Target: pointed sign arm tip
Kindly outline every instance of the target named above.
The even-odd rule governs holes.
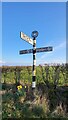
[[[33,40],[25,34],[22,32],[20,32],[20,38],[24,40],[30,44],[33,45]]]

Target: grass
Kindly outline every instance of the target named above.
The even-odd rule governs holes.
[[[15,88],[17,86],[13,85],[9,85],[9,87],[7,88],[8,85],[5,85],[4,83],[3,90],[4,91],[6,92],[2,92],[2,115],[3,119],[10,118],[26,118],[24,117],[33,118],[52,118],[56,117],[57,119],[57,117],[64,118],[64,117],[68,118],[68,111],[67,113],[62,105],[63,102],[64,105],[68,105],[66,104],[67,94],[68,96],[67,91],[62,92],[58,89],[54,90],[53,88],[47,89],[46,86],[42,87],[42,83],[39,89],[38,84],[36,90],[34,96],[35,94],[35,98],[33,98],[31,87],[32,86],[29,86],[29,90],[24,89],[26,90],[24,92],[27,94],[23,95],[17,94],[17,92]],[[45,87],[45,92],[44,90]]]

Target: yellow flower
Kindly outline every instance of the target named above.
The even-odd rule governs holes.
[[[22,89],[22,86],[20,85],[18,86],[17,87],[18,90]]]
[[[25,87],[26,89],[26,86]]]
[[[21,88],[22,88],[21,84],[20,87]]]

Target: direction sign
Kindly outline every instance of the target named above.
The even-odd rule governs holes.
[[[21,39],[22,39],[29,43],[33,45],[33,40],[22,32],[20,32],[20,35]]]
[[[33,49],[28,49],[30,50],[22,50],[18,53],[22,54],[33,53]]]
[[[37,52],[45,52],[52,51],[54,49],[51,47],[45,47],[41,48],[37,48],[36,51]]]
[[[43,52],[53,51],[52,50],[54,49],[51,47],[41,47],[43,48],[38,48],[36,49],[36,53]],[[26,50],[22,50],[18,53],[22,54],[33,53],[33,49],[30,49]]]

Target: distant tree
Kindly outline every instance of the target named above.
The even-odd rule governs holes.
[[[0,67],[0,81],[1,83],[2,73],[2,67]]]
[[[49,78],[49,65],[47,65],[46,67],[45,65],[45,70],[46,74],[45,81],[47,87],[49,88],[50,87]]]
[[[32,71],[31,66],[27,66],[28,76],[28,80],[30,83],[31,79]]]
[[[6,83],[6,79],[8,70],[8,67],[7,66],[3,66],[2,68],[2,72],[4,77],[4,83]]]
[[[15,67],[14,70],[14,78],[16,82],[16,85],[18,83],[17,78],[17,67]]]
[[[39,66],[41,70],[42,76],[43,81],[45,81],[45,73],[44,66],[40,65]]]
[[[55,65],[54,74],[54,88],[56,88],[59,82],[59,79],[60,67],[58,64],[56,67]]]
[[[37,83],[39,83],[43,82],[42,76],[42,72],[39,65],[38,67],[37,65],[36,70],[36,79]]]

